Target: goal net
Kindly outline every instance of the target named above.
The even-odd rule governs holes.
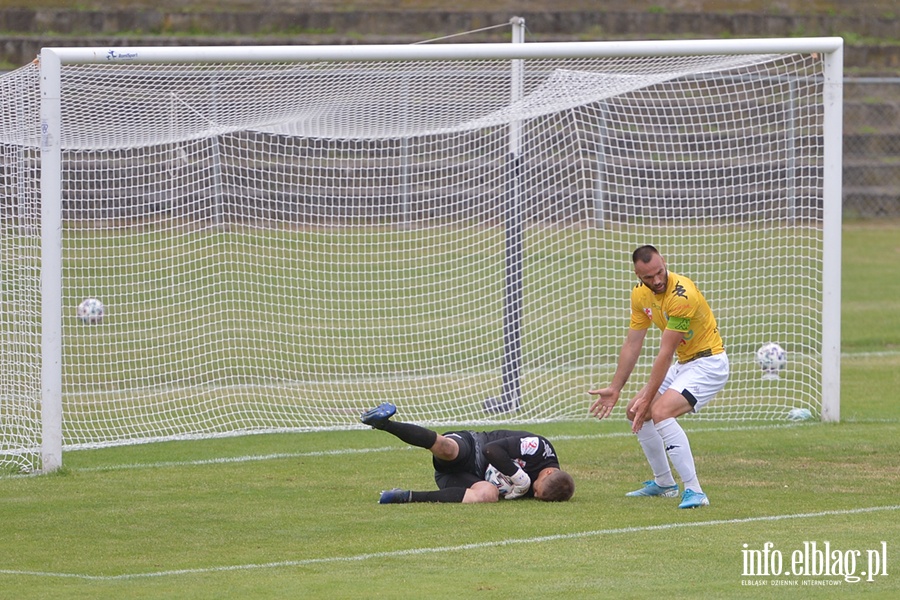
[[[0,78],[3,99],[0,237],[4,303],[0,318],[0,460],[27,470],[40,464],[46,389],[59,381],[63,449],[224,435],[359,427],[359,413],[382,402],[396,403],[404,420],[437,425],[523,423],[588,419],[589,389],[610,381],[628,325],[632,249],[647,242],[658,247],[672,270],[696,280],[716,314],[733,369],[729,385],[696,419],[783,419],[792,407],[821,413],[823,390],[823,318],[825,143],[821,52],[705,53],[665,55],[493,58],[471,54],[436,58],[420,47],[426,58],[371,59],[363,47],[350,59],[217,60],[189,47],[171,59],[156,58],[152,51],[95,53],[99,59],[60,62],[58,137],[39,82],[45,65],[38,61]],[[771,340],[787,350],[788,362],[778,379],[763,379],[755,349]],[[53,185],[58,188],[59,290],[55,291],[46,251]],[[636,392],[656,352],[660,333],[653,331],[624,395]],[[75,310],[84,298],[98,298],[106,309],[101,323],[82,323]],[[51,351],[54,314],[59,314],[59,375],[54,380]]]

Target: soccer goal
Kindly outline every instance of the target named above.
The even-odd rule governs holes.
[[[0,319],[0,459],[8,468],[53,470],[61,465],[63,449],[264,432],[355,428],[362,410],[384,401],[396,403],[406,420],[436,425],[518,423],[588,419],[589,388],[609,381],[626,331],[634,246],[652,242],[668,260],[670,269],[695,279],[714,308],[734,370],[728,387],[697,419],[781,420],[795,407],[827,421],[839,418],[842,41],[838,38],[799,39],[286,47],[46,48],[36,62],[3,77],[1,261],[4,301]],[[756,349],[774,341],[787,351],[787,365],[774,377],[765,377],[755,362]],[[646,373],[659,338],[651,332],[639,370]]]

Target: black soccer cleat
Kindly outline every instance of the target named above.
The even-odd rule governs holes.
[[[363,413],[361,417],[361,422],[374,428],[379,429],[383,429],[388,421],[396,412],[396,405],[389,403],[382,403],[382,404]]]
[[[411,498],[411,491],[394,488],[393,489],[382,492],[379,500],[379,504],[404,503],[408,503]]]

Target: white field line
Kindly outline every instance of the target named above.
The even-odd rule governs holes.
[[[841,352],[841,358],[860,358],[883,357],[896,357],[900,354],[900,350],[886,350],[884,351],[871,351],[849,352]]]
[[[78,472],[110,471],[136,469],[212,465],[299,458],[349,455],[388,452],[402,450],[420,450],[411,446],[388,446],[388,447],[328,450],[292,453],[279,453],[187,461],[124,464],[74,469]],[[814,426],[818,423],[804,424],[781,424],[750,426],[732,426],[686,429],[692,436],[705,432],[722,432],[796,428],[806,426]],[[585,440],[626,437],[634,437],[630,431],[582,435],[558,435],[552,436],[553,441],[566,440]]]
[[[900,505],[892,505],[852,509],[752,517],[737,519],[715,520],[686,523],[680,522],[638,527],[627,527],[523,538],[513,538],[493,541],[451,546],[424,547],[382,552],[263,563],[160,571],[114,575],[97,575],[0,569],[0,575],[29,576],[47,578],[64,578],[97,581],[114,581],[215,573],[299,567],[311,565],[358,562],[368,560],[465,551],[505,546],[551,542],[615,535],[702,527],[734,525],[862,514],[900,510]]]

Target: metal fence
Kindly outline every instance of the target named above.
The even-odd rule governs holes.
[[[860,77],[844,79],[843,206],[845,219],[900,217],[900,77]]]

